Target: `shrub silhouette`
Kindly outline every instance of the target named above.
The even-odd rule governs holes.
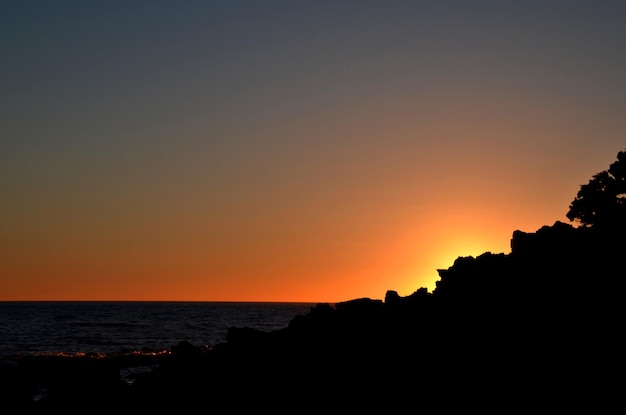
[[[587,184],[581,186],[566,215],[569,220],[579,224],[584,227],[606,228],[626,225],[626,150],[617,153],[617,161],[611,164],[609,169],[595,174]]]

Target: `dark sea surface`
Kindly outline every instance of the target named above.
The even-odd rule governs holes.
[[[78,354],[89,353],[106,355],[139,351],[162,351],[182,341],[187,341],[196,346],[209,348],[225,341],[228,329],[232,326],[253,328],[265,331],[270,331],[287,327],[290,321],[299,314],[307,314],[316,303],[198,302],[0,302],[0,361],[10,360],[20,356],[35,354]]]

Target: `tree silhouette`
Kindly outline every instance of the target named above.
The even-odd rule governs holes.
[[[578,223],[583,227],[606,228],[626,226],[626,149],[617,153],[617,160],[610,165],[609,169],[595,174],[587,184],[581,186],[566,215],[569,220]]]

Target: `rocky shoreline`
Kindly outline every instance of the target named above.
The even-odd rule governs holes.
[[[616,372],[621,354],[624,303],[620,281],[625,276],[624,255],[626,244],[616,231],[598,231],[557,222],[531,233],[514,231],[511,254],[485,253],[477,257],[459,257],[449,269],[439,270],[441,279],[432,293],[423,288],[404,298],[390,289],[383,300],[361,298],[334,304],[317,304],[308,314],[296,316],[285,328],[269,332],[243,327],[231,327],[224,343],[203,350],[184,341],[171,347],[166,353],[143,353],[120,356],[25,356],[14,365],[0,367],[0,388],[3,407],[17,408],[14,413],[79,412],[90,408],[109,411],[217,408],[298,412],[332,408],[350,410],[418,408],[451,409],[462,403],[466,408],[498,408],[502,403],[528,409],[540,404],[560,406],[586,402],[604,406],[622,395],[609,375]],[[124,369],[141,366],[149,368],[127,383],[119,375]]]

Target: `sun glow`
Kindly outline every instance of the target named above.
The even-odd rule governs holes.
[[[436,287],[436,283],[440,278],[437,270],[442,269],[446,269],[452,266],[457,258],[462,257],[476,257],[486,252],[499,253],[507,253],[510,251],[509,246],[509,239],[504,237],[500,240],[495,238],[493,234],[487,234],[476,229],[467,229],[455,231],[445,232],[425,246],[421,250],[426,256],[419,258],[419,264],[416,262],[414,274],[420,283],[418,287],[414,285],[408,288],[413,292],[416,288],[423,287],[427,288],[431,293]]]

